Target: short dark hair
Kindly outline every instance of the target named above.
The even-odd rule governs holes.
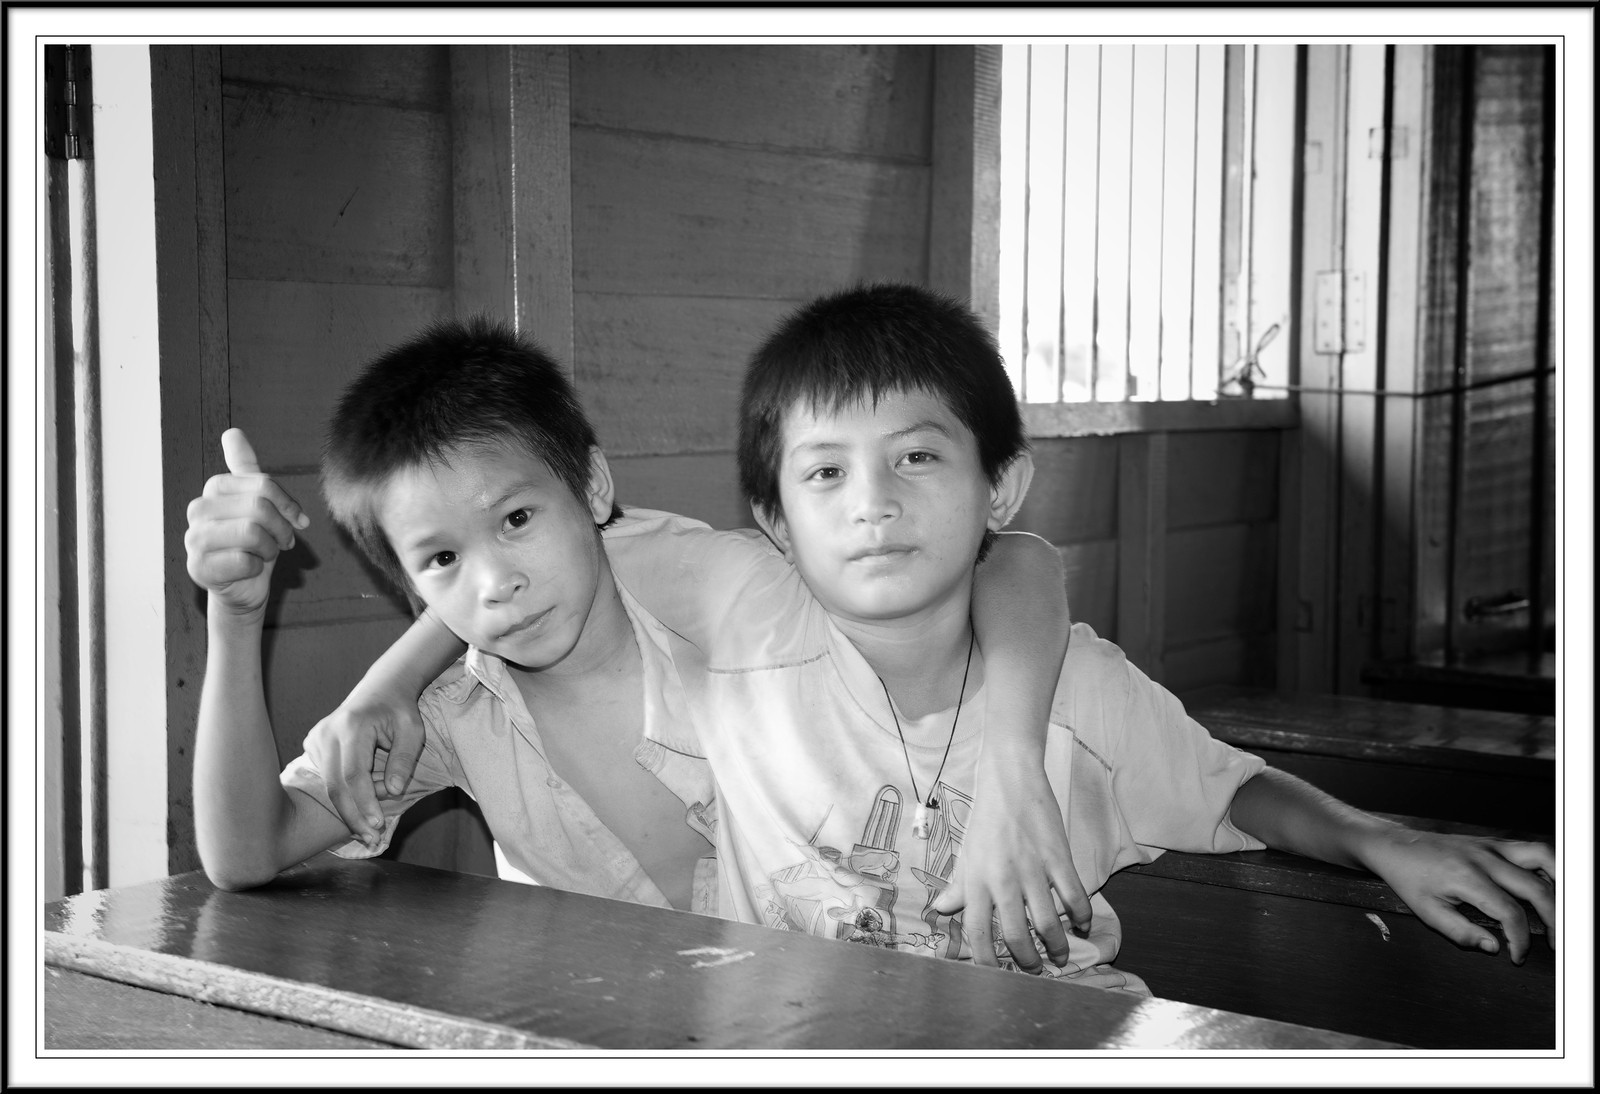
[[[461,320],[440,320],[370,361],[344,391],[328,423],[322,451],[322,489],[334,520],[349,533],[369,560],[419,607],[414,589],[377,519],[376,508],[381,489],[397,471],[442,462],[448,449],[511,443],[540,460],[582,501],[586,501],[591,448],[597,445],[596,435],[563,371],[537,344],[490,318],[476,316]],[[614,506],[611,520],[621,514]]]
[[[771,517],[781,514],[778,487],[784,417],[801,400],[814,410],[834,412],[859,402],[873,406],[887,393],[922,391],[943,401],[976,438],[981,465],[991,484],[998,483],[1006,467],[1028,447],[1020,412],[995,339],[969,307],[952,298],[915,285],[876,283],[821,297],[787,316],[754,353],[745,373],[741,395],[737,456],[741,489],[751,505]]]

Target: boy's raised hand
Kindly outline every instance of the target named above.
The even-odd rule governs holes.
[[[221,437],[228,474],[214,476],[206,483],[203,494],[188,506],[189,527],[185,537],[188,572],[196,584],[208,591],[212,603],[242,617],[261,612],[267,602],[273,565],[279,553],[294,547],[296,530],[309,526],[309,518],[297,502],[269,477],[261,473],[255,453],[241,429],[229,428]]]
[[[1497,953],[1501,945],[1490,931],[1462,916],[1457,905],[1468,904],[1500,924],[1513,964],[1525,962],[1530,946],[1530,928],[1519,900],[1531,904],[1545,924],[1550,946],[1556,947],[1554,851],[1547,844],[1419,831],[1396,825],[1376,839],[1365,857],[1371,871],[1381,876],[1421,920],[1462,947]]]

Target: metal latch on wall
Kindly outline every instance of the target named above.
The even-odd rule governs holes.
[[[1359,353],[1365,350],[1366,321],[1365,316],[1365,272],[1335,270],[1316,273],[1315,280],[1313,331],[1315,353],[1326,354]]]
[[[56,159],[92,159],[91,90],[90,46],[45,45],[44,135],[46,156]]]

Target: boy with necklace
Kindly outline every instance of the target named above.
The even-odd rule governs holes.
[[[223,435],[230,474],[214,477],[190,508],[189,570],[208,593],[208,656],[195,767],[197,826],[202,862],[217,885],[249,887],[355,833],[362,841],[346,853],[377,854],[406,806],[443,786],[462,785],[477,799],[510,866],[544,883],[603,896],[712,912],[706,872],[713,796],[708,772],[696,753],[665,631],[611,574],[600,531],[617,519],[609,470],[567,381],[553,361],[500,328],[477,322],[441,324],[379,358],[348,388],[335,413],[324,455],[324,488],[335,517],[381,570],[470,648],[420,698],[428,742],[411,784],[372,825],[346,825],[314,760],[303,756],[279,774],[261,683],[260,642],[273,562],[309,522],[294,500],[261,473],[242,432]],[[1031,590],[1023,601],[995,601],[1006,616],[1027,617]]]

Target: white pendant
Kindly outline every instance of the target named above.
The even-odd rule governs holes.
[[[937,810],[937,806],[930,807],[928,803],[918,802],[914,810],[913,819],[912,834],[916,839],[927,840],[931,837],[932,821],[932,812]]]

